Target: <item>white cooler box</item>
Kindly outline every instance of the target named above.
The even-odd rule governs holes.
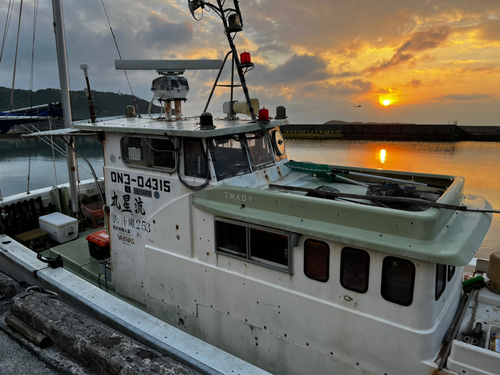
[[[52,240],[59,243],[64,243],[72,240],[78,238],[78,221],[74,218],[57,212],[46,215],[39,217],[39,228],[49,233]]]

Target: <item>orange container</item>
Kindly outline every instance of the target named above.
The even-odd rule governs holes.
[[[109,236],[105,230],[102,230],[91,234],[86,237],[89,247],[89,252],[91,256],[100,260],[110,257],[109,242]]]

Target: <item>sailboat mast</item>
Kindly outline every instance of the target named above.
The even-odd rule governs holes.
[[[64,128],[70,128],[72,123],[69,81],[66,47],[62,4],[62,0],[52,0],[54,27],[57,55],[60,85],[62,100],[64,123]],[[71,205],[72,211],[76,214],[78,211],[77,181],[75,155],[70,145],[74,148],[74,140],[72,136],[66,137],[66,150],[70,189]]]

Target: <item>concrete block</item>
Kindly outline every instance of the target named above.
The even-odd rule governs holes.
[[[48,298],[42,294],[32,291],[20,294],[14,298],[10,312],[38,331],[46,335],[52,340],[53,344],[87,368],[99,375],[125,375],[158,373],[165,374],[194,375],[198,373],[123,335],[106,326],[101,324],[78,312],[58,300]]]
[[[16,294],[15,281],[6,275],[2,273],[0,273],[0,300],[8,299],[14,297]]]

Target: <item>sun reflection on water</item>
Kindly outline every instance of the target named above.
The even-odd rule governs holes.
[[[386,160],[386,151],[385,149],[381,149],[379,153],[379,157],[381,164],[384,164]]]

